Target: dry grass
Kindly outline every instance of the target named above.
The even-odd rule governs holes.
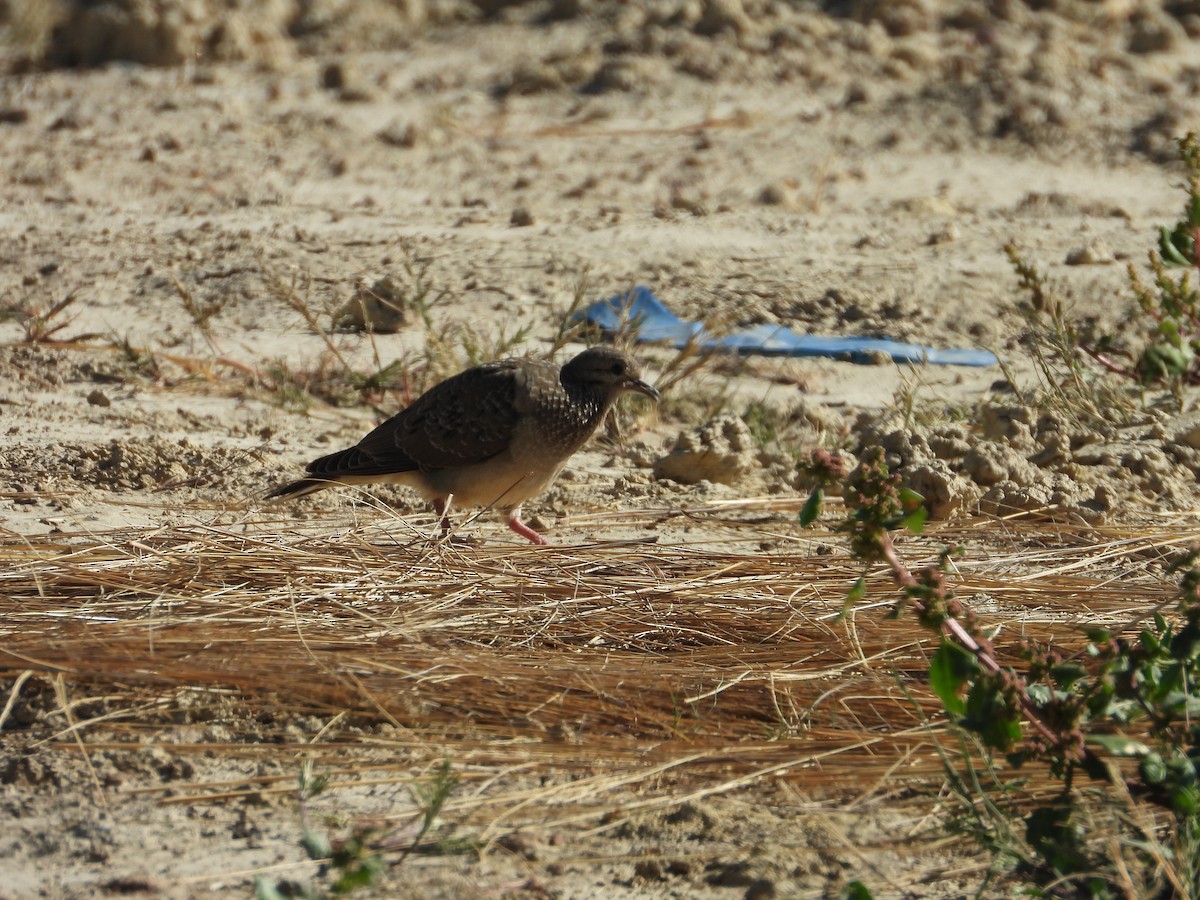
[[[485,838],[516,828],[591,823],[602,828],[631,815],[770,779],[813,797],[860,798],[940,783],[941,767],[921,717],[938,720],[938,705],[920,679],[932,642],[908,621],[887,621],[888,585],[876,578],[868,603],[839,621],[843,596],[858,571],[852,560],[816,549],[838,538],[795,529],[790,504],[763,500],[691,509],[595,513],[589,522],[644,527],[685,516],[703,523],[705,535],[728,533],[719,545],[622,543],[530,548],[496,545],[470,547],[429,541],[425,524],[387,515],[362,522],[235,520],[228,513],[192,527],[0,540],[0,671],[10,701],[36,683],[55,685],[48,721],[62,725],[51,741],[82,748],[150,741],[169,724],[225,722],[233,737],[170,745],[174,752],[311,755],[333,768],[337,779],[408,782],[448,755],[467,784],[446,807],[445,816],[476,823]],[[1200,538],[1196,529],[1101,530],[990,521],[965,523],[902,545],[908,560],[931,559],[946,541],[972,545],[959,576],[961,592],[1011,635],[1055,636],[1067,648],[1079,648],[1078,622],[1130,622],[1173,595],[1156,573],[1172,549]],[[261,784],[175,783],[170,803],[218,800],[250,791],[292,791],[293,780],[265,778]],[[325,724],[315,735],[288,727],[306,716]],[[768,536],[791,548],[762,555],[755,547]]]

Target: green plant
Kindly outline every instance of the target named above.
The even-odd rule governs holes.
[[[301,822],[301,844],[309,859],[321,863],[321,876],[328,876],[328,888],[298,885],[292,882],[276,882],[261,876],[255,881],[256,900],[281,900],[285,897],[300,897],[306,900],[322,900],[330,896],[342,896],[376,884],[382,876],[385,868],[385,854],[399,850],[399,854],[391,866],[398,867],[419,847],[424,839],[437,828],[440,815],[458,782],[458,775],[453,770],[449,759],[444,759],[430,782],[414,784],[413,791],[421,807],[420,821],[411,840],[387,835],[377,826],[356,824],[345,837],[334,837],[313,827],[309,803],[329,789],[329,775],[315,771],[315,765],[310,757],[301,762],[298,778],[297,798]],[[470,840],[448,841],[438,842],[438,849],[444,852],[457,852],[475,846]]]
[[[435,826],[443,808],[458,783],[458,775],[453,772],[449,758],[443,760],[432,782],[428,785],[416,784],[413,789],[422,809],[420,826],[410,844],[403,850],[398,863],[403,862],[420,844]]]
[[[1042,393],[1038,400],[1084,426],[1107,430],[1115,415],[1124,419],[1132,414],[1137,404],[1126,386],[1113,384],[1085,361],[1089,355],[1095,357],[1092,341],[1082,334],[1066,300],[1034,265],[1026,261],[1015,244],[1009,242],[1004,249],[1017,274],[1025,299],[1017,304],[1017,310],[1025,320],[1026,326],[1019,340],[1035,367]],[[1002,366],[1009,384],[1016,389],[1019,381],[1002,360]],[[1021,402],[1028,404],[1034,400],[1017,391]],[[1103,366],[1111,371],[1112,364]]]
[[[265,385],[275,403],[285,409],[300,411],[308,409],[315,401],[309,390],[310,378],[306,378],[302,373],[293,372],[284,359],[278,359],[267,363],[263,371]]]
[[[432,257],[421,253],[415,241],[406,238],[399,241],[401,256],[400,267],[404,277],[399,279],[404,286],[404,301],[407,308],[415,311],[427,328],[431,328],[430,310],[436,305],[442,302],[452,295],[450,289],[436,287],[435,282],[431,275]]]
[[[930,373],[929,366],[909,364],[907,372],[901,372],[901,380],[892,397],[891,408],[899,418],[903,428],[909,430],[957,421],[969,421],[975,418],[976,410],[968,405],[952,403],[940,397],[931,398],[925,393],[933,388],[927,378]]]
[[[458,344],[465,356],[466,366],[474,366],[513,355],[520,348],[525,345],[532,329],[529,323],[519,324],[510,335],[507,324],[501,323],[498,328],[479,328],[463,322],[455,331]]]
[[[854,880],[845,884],[839,893],[839,900],[873,900],[874,896],[868,887],[860,880]]]
[[[1161,226],[1156,248],[1149,251],[1149,265],[1153,278],[1148,285],[1132,263],[1128,268],[1128,279],[1137,304],[1118,330],[1121,335],[1135,335],[1135,344],[1113,334],[1090,334],[1069,318],[1064,303],[1043,274],[1023,258],[1012,242],[1005,247],[1027,299],[1019,307],[1030,326],[1022,342],[1029,348],[1044,386],[1069,411],[1075,405],[1096,424],[1110,419],[1113,408],[1127,414],[1135,406],[1129,391],[1102,389],[1096,375],[1083,362],[1088,357],[1104,369],[1142,387],[1158,385],[1169,390],[1175,410],[1184,407],[1183,388],[1200,384],[1200,293],[1191,281],[1192,270],[1200,266],[1200,137],[1191,132],[1179,140],[1179,156],[1185,170],[1185,202],[1181,217],[1171,226]]]
[[[1186,173],[1184,186],[1187,196],[1182,215],[1171,228],[1164,226],[1160,229],[1158,248],[1149,252],[1149,264],[1154,276],[1152,285],[1144,284],[1134,267],[1129,265],[1129,277],[1140,311],[1152,326],[1133,371],[1142,382],[1165,382],[1179,397],[1183,386],[1200,384],[1200,294],[1190,281],[1190,270],[1200,267],[1200,139],[1194,132],[1179,140],[1179,155]]]
[[[756,446],[760,448],[767,448],[776,443],[787,423],[782,411],[777,407],[758,400],[753,400],[748,403],[742,417],[750,431]]]
[[[976,743],[989,770],[999,758],[1014,770],[1037,764],[1059,787],[1051,797],[1016,806],[994,800],[1001,779],[958,781],[956,792],[984,811],[974,817],[974,832],[989,850],[1015,858],[1015,873],[1042,892],[1101,897],[1146,890],[1150,895],[1200,897],[1200,867],[1195,852],[1200,843],[1200,570],[1200,548],[1182,556],[1171,570],[1179,576],[1179,591],[1169,618],[1160,607],[1133,638],[1120,631],[1091,627],[1085,652],[1067,657],[1056,648],[1024,641],[1014,648],[1023,670],[1000,664],[990,635],[971,610],[956,598],[946,576],[954,548],[943,551],[938,563],[912,571],[901,560],[890,533],[896,528],[921,529],[920,498],[903,490],[877,450],[868,453],[849,475],[838,458],[817,450],[805,468],[817,486],[799,516],[804,525],[817,519],[825,488],[843,479],[847,516],[837,528],[847,534],[853,555],[866,564],[885,563],[901,594],[893,615],[909,610],[922,626],[941,637],[927,675],[951,722]],[[865,595],[865,579],[859,578],[848,594],[847,609]],[[1130,873],[1130,860],[1144,877],[1136,884]]]
[[[378,829],[356,826],[346,838],[335,839],[313,828],[308,804],[329,789],[329,775],[316,772],[312,758],[302,760],[298,776],[297,797],[301,820],[301,843],[309,859],[322,863],[322,872],[329,871],[332,875],[327,892],[312,886],[300,886],[290,882],[274,882],[261,875],[255,882],[256,900],[281,900],[285,897],[300,897],[308,900],[348,894],[376,883],[383,871],[383,862],[380,853],[371,847],[371,841]]]
[[[450,295],[449,290],[436,288],[429,273],[432,259],[419,253],[414,243],[402,240],[399,270],[388,277],[390,302],[415,314],[424,332],[424,349],[384,362],[374,331],[366,327],[360,332],[369,341],[372,353],[370,367],[356,365],[345,341],[353,339],[338,334],[338,312],[319,303],[312,297],[312,277],[294,272],[288,278],[264,264],[263,269],[270,292],[296,312],[311,331],[321,336],[326,349],[311,372],[295,371],[279,362],[267,370],[282,405],[303,406],[315,396],[338,405],[358,401],[377,407],[387,393],[400,393],[403,402],[410,402],[433,384],[468,367],[513,354],[528,341],[532,325],[519,323],[511,332],[508,325],[482,327],[466,322],[434,323],[429,310]]]

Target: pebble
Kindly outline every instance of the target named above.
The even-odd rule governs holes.
[[[1072,266],[1087,265],[1101,265],[1115,262],[1115,254],[1102,239],[1096,239],[1085,245],[1069,252],[1065,259],[1065,263]]]

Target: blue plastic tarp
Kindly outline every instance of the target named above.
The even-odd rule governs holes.
[[[886,339],[854,337],[823,337],[797,334],[783,326],[763,324],[722,337],[712,336],[700,322],[681,320],[660,301],[648,287],[638,286],[631,292],[595,302],[575,315],[611,334],[622,330],[635,333],[639,342],[663,342],[680,349],[694,339],[702,349],[730,350],[739,353],[798,357],[821,356],[861,363],[870,362],[875,354],[884,352],[897,362],[925,363],[945,365],[988,366],[997,364],[997,358],[990,352],[972,349],[939,349]]]

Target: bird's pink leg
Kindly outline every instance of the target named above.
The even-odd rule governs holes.
[[[509,515],[506,521],[511,530],[527,539],[537,545],[548,545],[548,540],[532,528],[521,521],[518,515],[514,512]]]

